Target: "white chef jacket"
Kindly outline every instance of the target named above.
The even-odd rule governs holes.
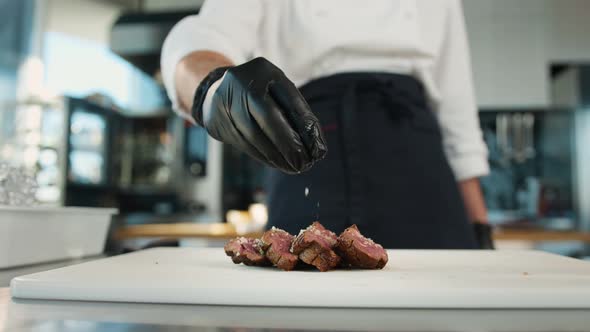
[[[175,67],[183,57],[194,51],[209,50],[221,53],[238,65],[257,56],[263,56],[283,70],[298,87],[311,80],[337,73],[367,71],[408,74],[422,81],[425,86],[442,131],[444,150],[456,177],[460,180],[488,174],[487,151],[479,124],[470,66],[470,59],[461,4],[459,0],[207,0],[200,9],[200,14],[186,17],[173,28],[164,42],[161,59],[162,74],[167,91],[175,109],[178,110],[177,95],[174,84]]]

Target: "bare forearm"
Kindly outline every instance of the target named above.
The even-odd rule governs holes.
[[[192,107],[194,94],[199,84],[213,69],[224,66],[230,66],[234,64],[226,57],[220,53],[209,51],[198,51],[189,54],[180,61],[176,67],[175,76],[175,85],[179,102],[182,109],[189,112]]]
[[[478,178],[473,178],[465,180],[459,182],[459,186],[467,213],[468,217],[471,221],[483,222],[487,222],[487,210],[484,199],[483,194],[481,190],[480,183]]]

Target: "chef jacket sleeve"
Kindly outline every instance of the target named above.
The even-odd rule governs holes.
[[[234,63],[239,64],[244,62],[251,57],[257,40],[259,23],[263,14],[261,0],[207,0],[202,6],[198,15],[187,16],[176,24],[165,39],[162,49],[161,58],[161,68],[163,81],[174,110],[182,117],[193,123],[193,119],[179,108],[175,86],[175,68],[182,58],[193,52],[207,50],[221,53]]]
[[[489,166],[487,160],[487,148],[483,140],[482,133],[479,123],[471,70],[471,64],[461,0],[450,0],[447,14],[445,37],[441,47],[439,59],[436,65],[435,76],[440,94],[436,112],[443,137],[443,144],[446,155],[457,179],[462,180],[485,175],[489,172]]]

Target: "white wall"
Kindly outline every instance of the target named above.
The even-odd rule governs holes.
[[[472,59],[478,104],[482,107],[492,108],[497,107],[508,108],[516,106],[521,107],[539,107],[547,104],[548,98],[548,76],[545,67],[545,33],[544,24],[546,17],[545,0],[465,0],[464,4],[467,28],[472,54]]]
[[[199,7],[205,0],[170,0],[166,1],[160,0],[144,0],[143,9],[147,11],[175,11],[190,10],[194,10]]]
[[[590,62],[590,39],[586,36],[590,28],[590,1],[586,0],[463,0],[467,27],[472,54],[474,77],[479,106],[485,108],[544,108],[550,104],[549,69],[551,63],[562,61]]]
[[[589,35],[590,29],[590,1],[586,0],[551,0],[551,14],[550,19],[547,23],[549,27],[548,44],[548,59],[555,61],[563,61],[590,62],[590,39]]]
[[[120,14],[123,9],[123,7],[110,2],[103,1],[83,0],[46,0],[43,31],[58,32],[100,43],[108,46],[110,31],[113,23]]]

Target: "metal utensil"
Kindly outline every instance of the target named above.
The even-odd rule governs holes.
[[[508,115],[504,114],[498,114],[496,117],[496,138],[499,151],[501,155],[501,160],[504,162],[508,162],[511,157],[511,151],[509,141],[509,135],[508,131],[509,127]]]
[[[534,126],[535,118],[532,113],[525,113],[523,116],[524,143],[524,157],[528,159],[535,157],[536,151],[534,145]]]
[[[513,157],[516,162],[521,163],[525,161],[524,152],[524,146],[523,123],[523,117],[521,113],[517,113],[512,115],[511,119],[512,125],[511,124],[512,143]]]

